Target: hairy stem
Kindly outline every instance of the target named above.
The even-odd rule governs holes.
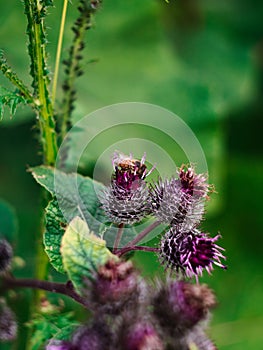
[[[158,221],[154,221],[152,224],[147,227],[133,239],[133,240],[126,244],[123,248],[134,246],[142,240],[155,228],[160,225],[160,222]]]
[[[43,280],[33,279],[18,279],[13,277],[9,275],[3,277],[2,289],[5,290],[17,288],[25,288],[38,289],[54,293],[62,294],[67,296],[73,299],[77,302],[84,306],[90,309],[90,305],[87,302],[86,298],[81,297],[75,290],[71,282],[63,283],[52,282]]]
[[[58,43],[57,48],[56,58],[54,74],[53,80],[52,95],[52,100],[53,106],[55,105],[56,95],[57,85],[59,69],[59,65],[61,56],[62,46],[64,32],[66,16],[68,3],[68,0],[64,0],[62,14],[60,28]]]
[[[158,252],[158,248],[156,248],[145,246],[127,246],[129,247],[124,247],[119,249],[116,253],[116,255],[120,257],[126,254],[131,251],[139,251],[154,252]]]
[[[74,108],[75,94],[75,83],[77,78],[83,74],[83,72],[80,64],[83,59],[82,52],[85,46],[85,35],[87,30],[91,28],[92,24],[91,17],[93,13],[95,13],[99,4],[95,5],[94,1],[88,0],[80,0],[78,7],[79,15],[72,28],[74,35],[73,39],[72,44],[69,50],[69,55],[68,59],[64,60],[65,69],[66,77],[62,87],[64,91],[62,105],[62,112],[59,116],[59,120],[60,142],[62,142],[71,124],[71,118],[72,112]]]
[[[119,227],[114,243],[113,249],[113,253],[117,253],[116,252],[118,248],[122,237],[124,226],[123,222],[122,224],[119,225]]]
[[[49,77],[47,68],[46,47],[47,42],[44,24],[44,19],[46,15],[46,6],[47,2],[39,0],[24,0],[25,12],[27,19],[27,34],[29,39],[28,52],[31,60],[30,73],[33,79],[32,82],[34,100],[37,104],[37,116],[40,133],[40,142],[42,149],[43,159],[43,163],[47,165],[54,165],[56,160],[57,150],[57,137],[55,129],[54,113],[49,91]],[[44,228],[43,214],[41,215],[39,230],[36,239],[36,262],[35,275],[36,279],[42,280],[47,277],[48,259],[44,251],[42,240]],[[42,298],[45,297],[45,288],[39,289],[35,288],[34,301],[32,304],[31,312],[34,313],[39,307]],[[43,200],[44,206],[46,206],[47,198],[43,194]],[[30,346],[28,341],[27,348]]]
[[[53,109],[48,88],[49,82],[46,59],[46,42],[44,25],[43,20],[45,13],[45,4],[39,0],[24,0],[25,7],[25,11],[28,21],[27,32],[29,39],[29,47],[28,49],[31,60],[31,70],[30,72],[33,78],[34,97],[38,104],[38,115],[41,138],[41,143],[43,150],[43,158],[44,164],[50,165],[54,165],[55,163],[57,151],[57,141],[56,137],[54,116]]]
[[[30,105],[35,108],[36,106],[33,96],[27,86],[23,83],[21,79],[19,79],[17,75],[7,63],[2,53],[0,53],[0,69],[4,75],[19,91],[21,95],[25,97],[29,105]]]

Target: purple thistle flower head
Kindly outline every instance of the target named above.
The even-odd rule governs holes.
[[[122,154],[119,154],[115,152],[112,161],[115,172],[113,175],[113,180],[117,186],[128,192],[128,191],[135,190],[139,184],[140,180],[144,180],[147,174],[147,169],[145,164],[144,164],[146,156],[145,154],[140,161],[134,158],[130,155],[129,157]]]
[[[148,172],[145,164],[145,154],[140,161],[124,155],[115,153],[113,159],[114,173],[112,177],[110,186],[106,187],[100,199],[104,210],[109,219],[113,222],[116,223],[132,224],[141,220],[151,212],[150,198],[148,188],[144,179],[151,172]]]
[[[212,186],[207,183],[207,176],[204,174],[196,174],[193,166],[190,166],[182,165],[178,171],[177,171],[179,179],[180,179],[181,190],[186,194],[192,196],[196,198],[208,198],[207,196],[210,191],[211,193],[211,187]]]
[[[226,270],[226,266],[221,263],[220,258],[226,259],[221,252],[224,249],[214,243],[220,238],[220,234],[213,238],[212,238],[196,229],[189,232],[178,232],[173,226],[166,234],[161,241],[160,254],[161,262],[166,265],[166,268],[174,269],[177,273],[181,272],[185,275],[190,278],[194,276],[197,277],[202,274],[203,269],[206,269],[210,274],[213,269],[213,263]]]
[[[152,205],[154,214],[159,221],[176,227],[181,230],[189,230],[198,225],[203,218],[204,210],[204,199],[199,197],[192,196],[186,189],[182,187],[181,179],[172,178],[169,180],[159,180],[151,189]]]

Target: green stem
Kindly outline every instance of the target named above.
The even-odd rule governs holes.
[[[43,158],[44,164],[50,165],[54,165],[55,163],[57,152],[57,141],[55,129],[55,125],[53,107],[51,102],[48,88],[49,84],[49,80],[47,72],[46,57],[46,42],[43,18],[45,11],[44,4],[38,0],[25,0],[25,10],[28,21],[28,26],[27,31],[30,43],[29,46],[29,52],[31,59],[31,74],[33,78],[33,84],[35,99],[39,106],[39,111],[38,115],[41,138],[41,142],[43,150]]]
[[[29,40],[28,50],[31,60],[31,67],[30,72],[33,79],[32,86],[34,90],[34,99],[38,106],[37,111],[40,133],[40,140],[42,148],[43,159],[43,163],[47,165],[54,165],[56,160],[57,150],[57,138],[55,128],[54,114],[49,92],[49,79],[47,70],[46,55],[46,45],[45,30],[43,20],[46,13],[45,1],[41,2],[40,0],[24,0],[25,10],[28,23],[27,28],[27,32]],[[43,234],[44,228],[43,215],[40,220],[40,225],[38,235],[36,239],[37,248],[36,255],[36,262],[35,277],[38,279],[45,279],[47,275],[48,259],[43,248]],[[45,297],[45,291],[36,290],[34,297],[34,302],[32,306],[32,313],[36,311],[40,305],[41,299]],[[43,199],[46,205],[47,199],[44,197]]]
[[[113,248],[113,253],[117,253],[116,252],[119,246],[122,236],[124,228],[124,224],[122,222],[119,226],[116,237],[115,236],[115,240]]]
[[[35,108],[36,106],[35,102],[34,101],[33,96],[30,91],[27,87],[12,69],[7,63],[5,58],[4,58],[2,54],[0,54],[0,69],[4,75],[13,85],[17,87],[21,95],[25,97],[27,101],[31,106]]]
[[[65,68],[66,77],[62,87],[64,91],[62,105],[62,111],[59,116],[59,120],[60,142],[62,142],[71,124],[71,118],[72,112],[74,108],[75,94],[76,94],[75,87],[75,83],[77,78],[83,74],[83,72],[80,64],[83,59],[82,52],[85,46],[85,37],[86,31],[90,29],[92,25],[92,16],[96,11],[99,5],[100,0],[96,6],[91,0],[80,0],[78,7],[79,15],[72,28],[74,35],[72,43],[69,50],[69,58],[63,61]]]
[[[64,0],[63,8],[62,13],[60,28],[58,43],[57,48],[56,58],[54,76],[53,80],[52,95],[52,100],[53,106],[55,105],[56,95],[57,85],[59,69],[60,57],[61,59],[62,44],[64,32],[66,16],[68,3],[68,0]]]

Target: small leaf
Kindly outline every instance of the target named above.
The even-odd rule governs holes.
[[[9,107],[11,116],[13,116],[14,115],[19,104],[24,104],[24,105],[28,104],[28,101],[20,94],[18,90],[12,91],[9,90],[3,87],[0,87],[0,120],[2,119],[4,111],[5,106]]]
[[[37,182],[53,195],[55,195],[54,178],[54,168],[46,166],[40,166],[30,169],[34,178]]]
[[[45,344],[51,339],[68,340],[73,332],[79,324],[73,319],[73,312],[68,313],[56,314],[39,314],[35,316],[35,318],[28,323],[28,326],[33,329],[32,335],[30,341],[30,349],[35,350],[44,349]]]
[[[44,238],[43,243],[44,241],[45,250],[49,258],[50,262],[56,270],[61,273],[65,273],[63,266],[62,259],[60,251],[61,241],[63,235],[65,231],[65,228],[67,224],[65,219],[62,214],[59,208],[57,201],[55,200],[50,201],[46,209],[46,231],[44,234]]]
[[[104,264],[111,259],[117,259],[117,257],[110,252],[106,246],[106,242],[93,234],[89,229],[85,221],[78,217],[77,217],[72,220],[65,233],[62,239],[61,251],[64,268],[67,272],[72,282],[77,290],[80,291],[84,284],[84,278],[92,279],[94,271],[95,273],[99,266]]]

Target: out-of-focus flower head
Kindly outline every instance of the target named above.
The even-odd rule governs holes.
[[[13,250],[10,244],[4,239],[0,239],[0,273],[3,272],[5,272],[10,267],[12,258],[13,256]]]
[[[17,334],[17,325],[16,318],[12,310],[7,306],[5,301],[4,299],[0,299],[0,340],[3,341],[10,341],[15,339]]]
[[[155,350],[164,350],[163,344],[156,330],[153,325],[148,322],[141,320],[128,330],[127,334],[124,339],[124,343],[122,348],[128,350],[148,350],[146,349]]]
[[[216,306],[216,300],[213,291],[206,286],[207,285],[194,284],[183,281],[175,281],[169,280],[165,283],[163,283],[159,286],[159,290],[153,300],[153,306],[154,314],[158,320],[163,330],[172,338],[172,342],[176,342],[180,337],[184,338],[186,333],[190,331],[201,321],[206,319],[210,310]]]

